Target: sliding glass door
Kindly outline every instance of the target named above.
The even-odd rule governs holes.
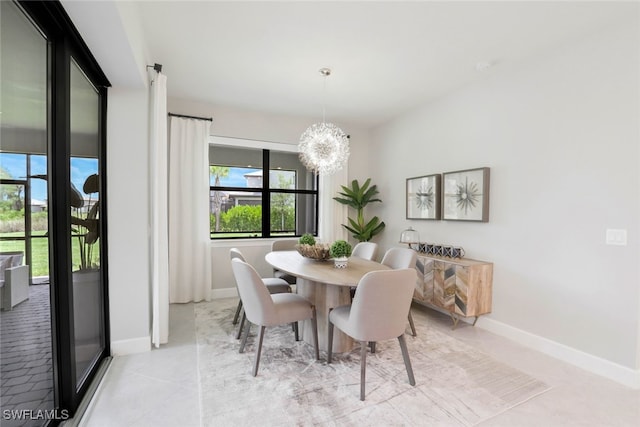
[[[109,351],[106,260],[106,139],[105,132],[107,88],[109,83],[76,31],[60,3],[52,1],[0,2],[1,32],[0,167],[0,267],[10,280],[2,276],[2,309],[0,313],[1,425],[55,425],[74,414]],[[5,295],[25,295],[4,305]],[[26,272],[19,284],[17,272]]]
[[[47,40],[14,3],[2,1],[0,5],[0,173],[0,393],[2,411],[0,426],[38,425],[39,421],[30,419],[39,413],[49,413],[55,409],[54,397],[55,393],[52,331],[51,296],[48,280],[49,241],[44,235],[47,231],[47,190],[46,179],[48,120],[48,85]]]

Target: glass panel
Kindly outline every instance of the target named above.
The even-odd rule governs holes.
[[[286,152],[270,151],[270,188],[294,188],[300,190],[315,190],[317,181],[313,173],[309,172],[306,168],[300,161],[297,153]],[[293,187],[286,187],[282,186],[282,180],[277,174],[274,178],[274,174],[279,172],[287,177],[287,181],[293,177]]]
[[[99,126],[99,95],[73,59],[71,63],[70,90],[71,105],[70,110],[71,136],[70,140],[71,154],[70,162],[71,188],[70,207],[72,230],[71,238],[75,345],[76,369],[76,382],[78,386],[82,383],[87,373],[103,349],[105,344],[102,309],[103,305],[101,276],[100,271],[100,189],[98,159],[100,149]]]
[[[271,194],[270,218],[271,226],[271,233],[273,236],[277,235],[281,236],[286,235],[295,235],[296,227],[295,223],[296,195],[289,193],[277,193],[275,192]]]
[[[38,245],[32,244],[31,232],[36,228],[34,198],[39,197],[41,208],[46,211],[47,107],[47,42],[14,2],[1,1],[0,6],[0,157],[0,251],[5,264],[0,260],[0,280],[11,281],[11,298],[0,298],[3,307],[0,313],[0,398],[3,414],[1,425],[40,425],[45,421],[18,420],[15,411],[20,411],[24,418],[27,413],[35,414],[54,410],[54,392],[52,352],[50,290],[48,279],[49,239],[45,236]],[[31,282],[30,270],[41,272],[45,279]],[[30,169],[35,156],[46,166],[38,169]],[[44,260],[44,268],[40,269],[33,264],[37,260]],[[7,256],[11,257],[10,265],[6,264]],[[37,173],[43,176],[30,178]]]
[[[262,150],[240,148],[221,146],[210,146],[209,156],[210,170],[210,185],[215,186],[253,188],[262,188]]]
[[[274,192],[271,195],[271,233],[272,237],[299,235],[307,233],[316,234],[316,207],[317,199],[316,195],[308,194],[297,194]]]
[[[47,180],[40,177],[47,177],[47,161],[46,156],[36,155],[30,155],[30,177],[29,181],[31,198],[30,210],[31,218],[31,270],[34,283],[48,282],[49,270],[48,243],[48,193]]]
[[[210,218],[212,238],[249,237],[261,237],[262,219],[262,200],[261,193],[257,192],[244,191],[233,191],[223,192],[211,191],[211,211]],[[214,211],[214,204],[221,207],[219,211]],[[215,213],[219,212],[219,216]]]

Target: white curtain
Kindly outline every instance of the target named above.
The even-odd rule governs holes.
[[[333,197],[338,196],[338,192],[342,191],[341,185],[348,186],[348,172],[346,164],[343,169],[331,175],[320,175],[319,226],[318,238],[325,243],[330,243],[339,239],[348,240],[349,234],[341,224],[347,224],[348,211],[348,207],[333,200]]]
[[[169,282],[168,261],[169,257],[168,244],[167,175],[168,171],[167,154],[167,111],[166,76],[160,73],[154,73],[150,96],[150,124],[149,157],[150,165],[149,169],[150,225],[150,253],[151,257],[150,270],[152,302],[152,344],[156,347],[168,342],[169,318]]]
[[[169,292],[171,303],[182,303],[210,300],[211,284],[210,231],[209,220],[209,179],[208,138],[211,122],[206,120],[171,117],[170,128],[169,153]]]

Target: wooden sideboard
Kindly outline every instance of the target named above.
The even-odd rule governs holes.
[[[473,324],[477,321],[478,316],[491,312],[493,267],[493,263],[463,258],[456,259],[429,255],[419,254],[417,260],[416,268],[418,272],[418,277],[414,294],[414,300],[420,303],[437,307],[446,311],[451,315],[455,327],[461,317],[475,317]]]

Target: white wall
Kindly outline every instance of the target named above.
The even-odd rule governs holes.
[[[123,354],[150,349],[149,246],[148,221],[149,217],[148,196],[148,91],[123,88],[110,88],[108,102],[107,182],[109,290],[112,354]]]
[[[638,369],[639,306],[640,278],[638,267],[640,202],[639,159],[640,136],[638,20],[634,24],[603,33],[501,72],[499,66],[480,83],[466,88],[381,127],[373,133],[372,175],[385,194],[393,195],[375,210],[389,225],[382,242],[387,246],[395,245],[402,230],[410,224],[420,232],[422,241],[461,245],[470,257],[494,262],[493,311],[487,318],[629,368]],[[491,167],[490,222],[485,224],[448,221],[405,221],[405,178],[485,166]],[[605,230],[609,228],[628,230],[628,246],[605,246]]]

